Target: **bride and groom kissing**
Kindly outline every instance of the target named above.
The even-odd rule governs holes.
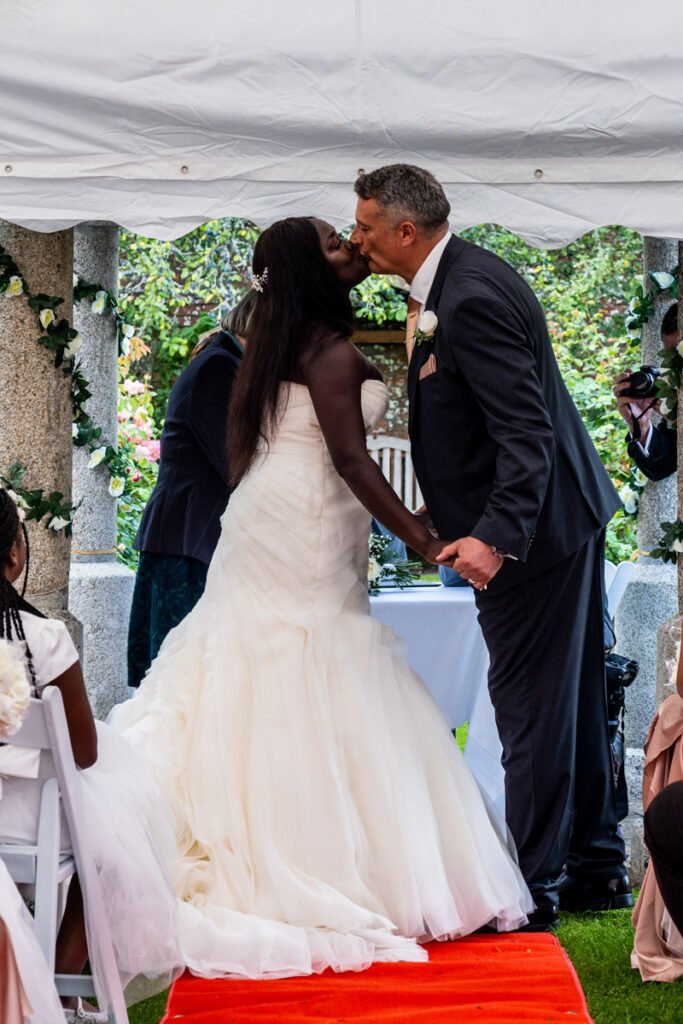
[[[529,287],[504,261],[448,232],[449,203],[434,176],[414,166],[392,165],[358,177],[356,225],[349,241],[319,219],[287,218],[264,231],[255,247],[253,269],[259,292],[230,408],[227,451],[234,485],[202,599],[166,640],[136,696],[114,710],[112,723],[146,760],[174,816],[178,861],[174,869],[184,959],[196,974],[266,977],[363,968],[375,961],[425,959],[422,941],[459,936],[481,929],[553,928],[559,910],[627,906],[631,898],[617,822],[607,726],[602,637],[604,528],[620,503],[558,372],[541,308]],[[372,515],[432,563],[450,564],[474,586],[480,624],[490,653],[490,690],[502,742],[508,834],[485,804],[437,707],[396,646],[394,633],[369,615],[366,582],[368,532]],[[366,451],[366,435],[386,413],[387,393],[376,368],[350,343],[353,319],[348,291],[370,272],[399,274],[410,284],[408,385],[413,461],[431,522],[406,510]]]

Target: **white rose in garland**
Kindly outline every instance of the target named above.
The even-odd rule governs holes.
[[[15,734],[20,728],[31,698],[31,688],[20,652],[15,646],[3,638],[0,642],[0,740],[5,740]]]
[[[5,293],[9,296],[17,296],[23,294],[23,283],[21,278],[15,275],[10,277],[8,286]]]
[[[115,476],[111,478],[108,489],[110,495],[118,498],[123,494],[125,487],[125,479],[119,476]]]
[[[659,410],[662,416],[666,416],[670,414],[672,410],[667,401],[666,397],[661,399]]]
[[[104,460],[106,456],[106,446],[101,446],[93,451],[88,462],[88,467],[92,469],[100,465]]]
[[[54,311],[50,308],[45,308],[40,310],[39,317],[43,329],[47,329],[50,324],[55,321],[55,316]]]
[[[626,485],[619,491],[619,496],[626,512],[632,514],[636,512],[638,507],[638,495],[630,486]]]
[[[673,284],[675,279],[671,273],[665,272],[651,272],[650,277],[658,286],[662,290],[668,290]]]
[[[59,516],[54,516],[50,521],[48,525],[51,530],[58,532],[63,529],[70,525],[70,520]]]
[[[95,298],[91,305],[91,309],[93,313],[101,315],[105,312],[107,301],[107,292],[104,290],[100,290],[96,292]]]
[[[676,539],[672,542],[670,550],[674,551],[678,553],[683,553],[683,540],[679,539]]]
[[[64,358],[66,359],[73,358],[81,348],[82,344],[82,340],[79,334],[76,334],[71,340],[64,350]]]

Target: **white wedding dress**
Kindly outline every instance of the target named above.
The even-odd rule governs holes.
[[[462,936],[493,920],[502,931],[523,923],[532,903],[517,866],[493,824],[447,724],[421,680],[408,667],[393,631],[370,616],[367,591],[369,515],[334,469],[306,386],[283,385],[283,414],[275,440],[263,449],[230,500],[202,599],[182,623],[170,633],[135,698],[115,708],[111,722],[149,763],[174,812],[179,856],[174,885],[181,900],[181,943],[190,970],[205,976],[277,977],[324,970],[361,970],[374,961],[427,959],[417,940]],[[383,383],[369,379],[361,390],[367,428],[372,429],[385,414],[388,394]]]

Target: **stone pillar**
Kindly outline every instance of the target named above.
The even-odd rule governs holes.
[[[617,652],[638,662],[640,667],[638,677],[626,693],[625,738],[625,766],[629,795],[630,814],[624,830],[630,843],[630,872],[634,883],[641,883],[647,855],[642,840],[642,775],[644,763],[643,744],[658,702],[656,692],[658,631],[662,623],[678,611],[676,572],[674,566],[640,556],[616,618]],[[676,518],[677,496],[677,479],[672,477],[664,481],[647,483],[641,496],[638,512],[638,549],[646,551],[656,546],[661,534],[661,521]],[[644,288],[650,288],[649,272],[670,271],[676,266],[678,255],[676,241],[644,237]],[[672,301],[671,297],[656,296],[654,316],[644,325],[641,349],[642,364],[658,365],[661,346],[660,324],[663,314]]]
[[[4,472],[13,460],[18,459],[27,466],[25,485],[29,488],[41,488],[46,492],[61,491],[67,500],[71,497],[72,472],[71,467],[71,379],[54,366],[54,354],[36,343],[42,331],[24,296],[9,297],[6,293],[0,296],[0,375],[2,399],[0,403],[0,468]],[[69,230],[47,234],[34,232],[0,220],[0,242],[15,261],[33,294],[44,293],[65,298],[56,315],[70,319],[72,310],[72,267],[73,233]],[[41,524],[29,523],[30,563],[27,597],[47,614],[66,621],[76,642],[80,644],[80,626],[67,612],[70,542],[63,532],[55,533]]]
[[[656,706],[656,645],[657,631],[662,622],[676,613],[678,609],[676,572],[673,566],[642,556],[638,561],[617,616],[618,653],[638,661],[640,668],[638,677],[627,693],[626,716],[626,746],[640,751]],[[661,534],[661,521],[676,518],[677,496],[676,476],[660,482],[648,482],[641,496],[638,513],[638,546],[640,550],[649,550],[656,546]],[[644,275],[647,288],[649,271],[670,271],[677,265],[677,242],[646,237],[644,241]],[[657,365],[661,347],[660,326],[662,316],[672,299],[657,297],[655,301],[655,314],[644,327],[641,354],[642,363]]]
[[[134,574],[116,560],[116,499],[109,494],[110,475],[104,467],[93,469],[88,468],[89,452],[84,448],[73,448],[74,499],[81,502],[74,526],[71,569],[70,608],[84,625],[83,669],[93,710],[98,717],[106,717],[112,706],[128,696],[126,669],[126,641]],[[109,315],[94,314],[87,300],[77,304],[74,311],[75,325],[84,342],[80,350],[80,362],[92,394],[86,407],[91,419],[103,429],[102,442],[115,444],[117,432],[117,341],[115,320]],[[79,278],[116,292],[118,273],[118,227],[108,223],[87,223],[74,228],[74,269]]]

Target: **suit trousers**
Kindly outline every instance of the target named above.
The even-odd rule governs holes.
[[[557,905],[556,879],[564,868],[574,878],[610,879],[624,874],[625,849],[618,827],[613,769],[609,740],[604,659],[603,615],[604,601],[604,531],[600,531],[571,556],[500,594],[477,593],[478,617],[490,655],[489,687],[503,749],[507,822],[516,844],[521,870],[538,906]]]

